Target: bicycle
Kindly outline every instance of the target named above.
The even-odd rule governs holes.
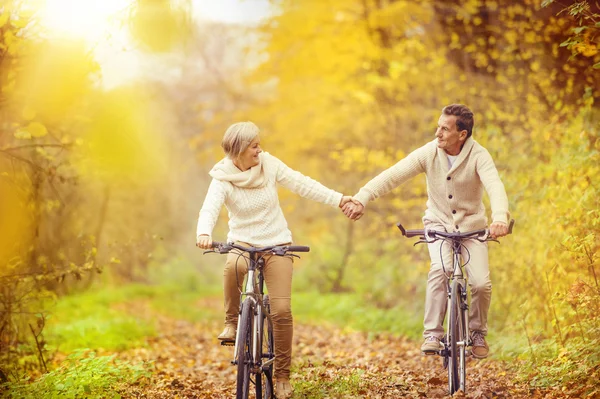
[[[452,275],[448,277],[447,290],[448,299],[446,335],[441,341],[443,347],[437,354],[443,358],[443,367],[448,369],[448,383],[450,396],[459,390],[466,392],[466,358],[469,353],[468,349],[473,345],[469,332],[469,323],[468,316],[469,302],[467,289],[468,283],[463,267],[469,262],[461,263],[462,248],[464,240],[475,239],[481,242],[491,241],[500,242],[489,236],[488,228],[463,233],[457,232],[450,233],[443,231],[425,229],[407,230],[398,222],[397,226],[401,231],[403,235],[409,238],[418,236],[419,240],[413,246],[424,243],[432,243],[438,240],[450,241],[453,258],[453,268]],[[510,220],[508,231],[511,235],[514,224],[514,220]],[[444,275],[448,275],[444,269]]]
[[[248,399],[251,383],[255,385],[256,399],[274,399],[273,378],[273,365],[275,358],[274,349],[273,326],[270,310],[269,296],[264,294],[264,278],[263,274],[264,256],[270,254],[280,256],[287,256],[300,257],[290,252],[309,252],[310,248],[306,246],[298,246],[286,245],[259,247],[246,247],[232,243],[225,243],[213,242],[212,249],[203,253],[213,253],[226,254],[235,249],[241,252],[239,256],[248,260],[248,271],[244,290],[240,295],[246,299],[240,301],[240,308],[235,341],[222,341],[220,345],[229,346],[234,346],[234,360],[230,362],[237,367],[236,399]]]

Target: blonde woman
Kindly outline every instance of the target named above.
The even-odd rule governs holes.
[[[279,203],[277,188],[278,183],[305,198],[340,208],[351,199],[286,166],[281,160],[261,150],[258,126],[251,122],[241,122],[231,125],[226,131],[221,143],[226,157],[215,165],[209,173],[213,179],[200,212],[197,227],[197,246],[206,250],[213,244],[211,235],[221,209],[224,204],[229,212],[229,230],[227,241],[249,246],[266,246],[292,243],[292,236]],[[265,260],[264,275],[269,294],[274,327],[276,398],[289,398],[293,391],[289,381],[292,349],[293,321],[291,309],[292,259],[288,257],[271,256]],[[225,327],[218,340],[235,340],[240,298],[239,294],[247,266],[243,259],[231,252],[227,258],[224,270]]]

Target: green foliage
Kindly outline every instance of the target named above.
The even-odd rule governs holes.
[[[205,309],[197,304],[200,297],[220,294],[221,285],[208,285],[204,278],[196,272],[189,264],[174,261],[168,264],[154,267],[147,277],[149,284],[129,284],[125,286],[96,288],[83,293],[68,295],[57,300],[56,305],[48,309],[53,314],[47,323],[46,340],[49,345],[62,352],[68,352],[82,348],[88,348],[119,351],[145,345],[145,338],[157,335],[156,327],[153,319],[145,318],[137,307],[139,303],[149,303],[157,312],[174,317],[195,321],[211,319],[220,319],[222,309]]]
[[[533,345],[533,353],[528,352],[519,357],[526,361],[513,363],[519,372],[522,381],[528,381],[532,386],[547,388],[559,385],[565,393],[573,397],[595,397],[600,391],[598,380],[600,376],[600,351],[598,351],[600,331],[592,330],[592,338],[576,338],[569,340],[565,346],[558,345],[550,340]]]
[[[74,352],[56,369],[31,382],[25,380],[18,383],[7,383],[1,389],[5,390],[6,397],[16,399],[36,398],[43,399],[66,398],[105,398],[116,399],[121,398],[122,388],[128,384],[143,381],[150,376],[149,366],[145,364],[129,364],[115,359],[115,355],[109,356],[96,356],[95,352],[84,349]]]
[[[599,53],[600,41],[600,10],[594,11],[594,5],[598,8],[598,3],[592,5],[589,1],[574,1],[569,6],[562,3],[558,3],[564,7],[560,12],[568,14],[579,25],[571,29],[571,36],[559,45],[564,46],[571,50],[573,58],[580,55],[588,58],[593,57]],[[547,0],[542,2],[542,7],[546,7],[554,2]],[[600,69],[600,62],[596,62],[593,66],[594,69]]]
[[[303,374],[303,370],[302,366],[297,367],[296,372],[302,376],[294,379],[300,381],[294,384],[294,398],[353,398],[364,397],[364,394],[368,392],[361,378],[365,370],[356,370],[348,375],[334,376],[327,374],[328,368],[326,364],[320,365],[311,364],[310,374]]]
[[[126,304],[127,300],[135,300],[136,297],[140,297],[140,293],[135,291],[135,287],[125,290],[102,290],[73,295],[62,298],[52,310],[53,316],[48,322],[46,338],[51,345],[60,351],[68,353],[81,348],[89,348],[111,350],[123,350],[144,345],[146,337],[156,335],[156,330],[152,321],[133,317]]]
[[[401,306],[385,309],[377,308],[357,294],[326,294],[315,292],[297,292],[292,295],[292,306],[295,320],[304,323],[320,323],[327,322],[341,327],[370,332],[389,332],[414,338],[420,337],[422,332],[422,319],[420,314],[407,310]]]

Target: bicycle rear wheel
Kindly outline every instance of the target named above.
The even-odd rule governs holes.
[[[461,336],[460,320],[462,312],[460,304],[461,296],[461,284],[456,280],[452,282],[450,300],[450,310],[448,328],[447,334],[448,338],[447,340],[449,353],[448,354],[448,378],[449,394],[451,395],[460,389],[459,365],[462,357],[462,369],[464,372],[464,345],[461,345],[460,342],[465,342],[466,338]],[[463,356],[459,355],[462,348]]]
[[[273,327],[272,322],[267,316],[270,312],[270,304],[268,295],[265,295],[263,300],[262,317],[262,332],[260,337],[261,345],[259,345],[260,349],[261,363],[261,372],[256,375],[256,399],[273,399],[273,369],[274,349]]]
[[[247,399],[249,395],[250,385],[250,375],[252,367],[252,338],[254,305],[248,297],[242,305],[239,327],[239,341],[237,344],[237,352],[236,356],[238,369],[237,370],[237,382],[236,399]]]

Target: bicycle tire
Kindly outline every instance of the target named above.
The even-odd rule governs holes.
[[[262,367],[265,359],[268,361],[274,358],[274,346],[273,327],[272,322],[267,315],[270,311],[270,304],[268,295],[265,295],[263,299],[263,307],[262,318],[263,326],[262,333],[259,339],[261,341],[259,346],[260,350],[261,363],[261,372],[256,375],[256,398],[267,399],[271,399],[274,397],[273,392],[273,363],[270,363],[267,367]]]
[[[251,300],[247,298],[242,305],[240,324],[239,328],[240,332],[239,336],[240,342],[237,343],[237,352],[236,356],[237,362],[237,378],[236,399],[248,399],[250,388],[250,377],[252,361],[252,333],[254,306]]]
[[[462,344],[459,348],[459,360],[458,367],[459,389],[466,393],[466,363],[467,349],[469,337],[467,334],[467,319],[466,312],[468,312],[466,287],[461,283],[459,286],[460,291],[458,324],[459,330],[459,337]]]
[[[452,395],[459,389],[460,380],[458,370],[459,359],[460,359],[458,346],[457,342],[461,340],[459,326],[460,322],[459,320],[461,311],[460,306],[460,283],[457,281],[453,281],[451,286],[450,305],[450,310],[447,335],[448,335],[448,380],[449,394]]]

